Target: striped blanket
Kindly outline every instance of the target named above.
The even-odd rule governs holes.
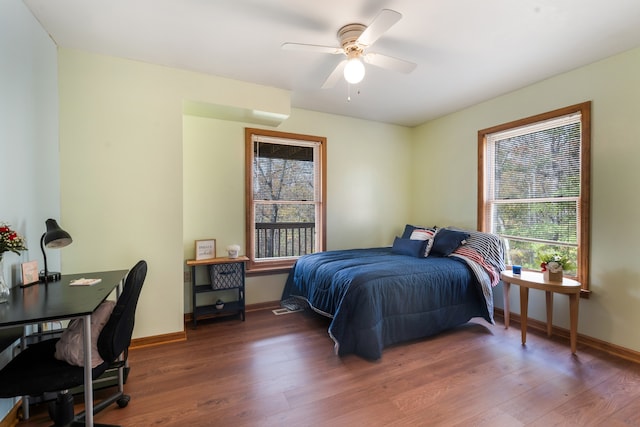
[[[505,249],[504,242],[496,235],[488,233],[467,230],[448,227],[448,229],[465,232],[470,235],[465,244],[456,249],[450,256],[458,257],[466,262],[474,273],[476,277],[481,285],[483,293],[489,312],[492,321],[493,323],[493,299],[492,288],[500,282],[500,272],[505,269],[504,259]]]

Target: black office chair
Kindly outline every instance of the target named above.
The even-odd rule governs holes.
[[[30,345],[20,353],[0,371],[0,397],[5,398],[17,396],[38,396],[51,392],[59,392],[56,401],[50,403],[50,414],[56,426],[62,426],[70,423],[83,425],[84,413],[73,416],[73,396],[67,391],[84,383],[84,371],[82,367],[74,366],[55,358],[56,343],[60,338],[53,338]],[[98,338],[98,350],[104,362],[92,369],[93,380],[101,376],[106,370],[115,367],[118,371],[118,390],[112,395],[94,405],[94,415],[115,402],[122,408],[128,404],[130,397],[124,394],[123,381],[127,353],[133,332],[137,302],[147,273],[147,265],[145,261],[140,261],[128,272],[123,289],[109,318]]]

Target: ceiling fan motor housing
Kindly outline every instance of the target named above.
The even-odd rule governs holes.
[[[348,24],[342,27],[338,30],[337,35],[339,41],[347,56],[351,53],[357,53],[361,54],[364,48],[358,44],[357,40],[367,27],[362,24],[352,23],[354,24]]]

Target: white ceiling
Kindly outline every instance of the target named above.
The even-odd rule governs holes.
[[[58,46],[164,65],[290,90],[294,107],[409,126],[415,125],[640,45],[640,0],[263,0],[23,0]],[[347,100],[349,88],[342,79],[333,89],[320,89],[324,81],[342,57],[337,55],[281,50],[283,42],[337,46],[336,31],[347,23],[369,24],[382,8],[397,10],[402,18],[368,50],[416,62],[418,67],[408,76],[368,65],[364,82],[350,87],[351,102]]]

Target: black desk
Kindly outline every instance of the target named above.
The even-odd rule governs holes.
[[[84,380],[85,426],[93,426],[93,390],[91,360],[91,328],[85,326],[90,326],[92,312],[109,296],[129,270],[63,275],[60,280],[46,284],[38,284],[24,288],[14,287],[11,292],[10,302],[0,304],[0,328],[14,327],[65,319],[80,318],[84,320]],[[69,286],[71,281],[82,277],[87,278],[102,278],[101,282],[91,286]]]

